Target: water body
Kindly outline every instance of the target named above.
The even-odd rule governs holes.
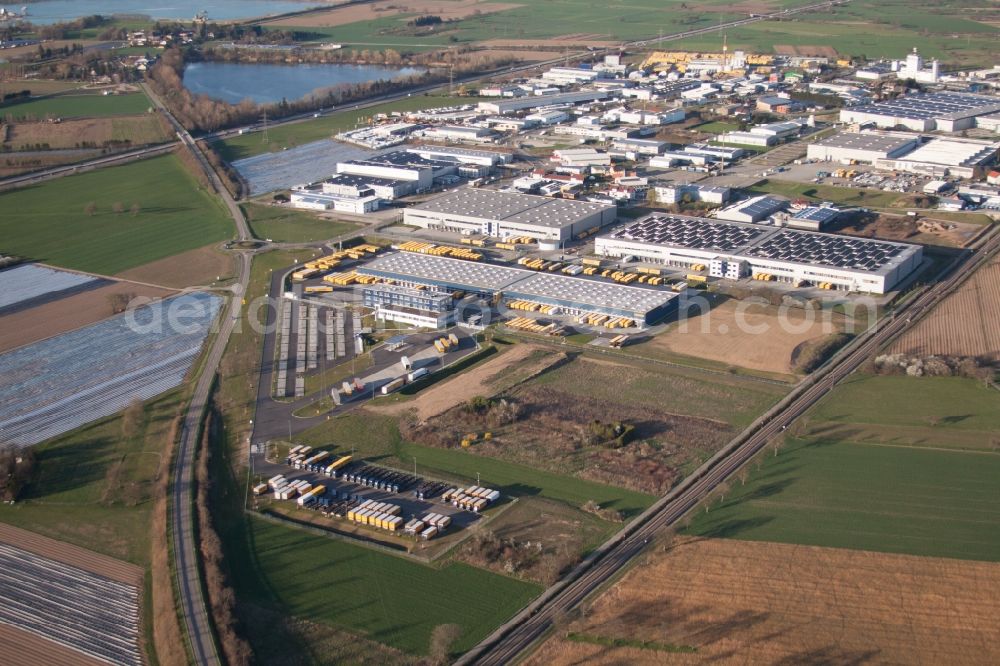
[[[186,87],[192,92],[206,94],[213,98],[235,104],[247,98],[259,103],[275,103],[284,99],[291,101],[301,98],[315,91],[343,84],[354,84],[383,79],[390,80],[423,73],[424,69],[411,67],[396,68],[373,65],[327,64],[298,64],[294,65],[207,62],[190,64],[185,69],[183,81]]]
[[[95,15],[110,16],[116,14],[148,16],[153,19],[180,19],[189,21],[201,11],[207,11],[209,20],[225,20],[251,18],[304,10],[325,4],[319,1],[267,0],[165,0],[158,3],[140,0],[43,0],[39,1],[13,0],[7,3],[7,8],[19,10],[23,6],[27,6],[28,18],[32,23],[43,24],[70,21],[84,16]]]

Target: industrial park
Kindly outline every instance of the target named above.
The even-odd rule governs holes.
[[[1000,10],[983,0],[922,6],[905,0],[603,5],[573,0],[520,4],[475,0],[320,3],[246,1],[158,8],[53,0],[0,10],[0,537],[0,662],[7,664],[397,664],[404,666],[615,663],[997,663],[1000,584],[1000,192]]]

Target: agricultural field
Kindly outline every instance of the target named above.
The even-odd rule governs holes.
[[[99,147],[112,144],[121,149],[171,141],[174,137],[165,120],[159,115],[146,114],[134,116],[104,117],[69,120],[58,123],[40,121],[11,123],[7,125],[6,141],[2,144],[4,149],[11,152],[35,150],[40,145],[46,150],[80,149],[89,144]]]
[[[790,48],[811,48],[833,47],[841,57],[902,58],[917,45],[925,58],[937,58],[949,65],[992,65],[992,55],[1000,27],[995,6],[983,0],[964,3],[959,11],[954,3],[939,4],[923,3],[919,5],[903,0],[880,2],[873,0],[855,0],[848,4],[826,11],[796,15],[786,20],[759,22],[727,30],[729,48],[761,53],[772,53]],[[705,34],[671,42],[671,49],[718,52],[720,45],[716,34]]]
[[[0,251],[64,267],[110,275],[231,237],[232,225],[225,210],[187,171],[176,155],[168,155],[67,177],[0,194],[0,206],[5,212],[0,221]],[[115,212],[116,204],[120,204],[122,212]]]
[[[290,17],[277,22],[283,29],[300,31],[309,40],[333,40],[357,47],[411,51],[429,48],[445,48],[454,43],[492,44],[525,48],[549,48],[564,44],[569,47],[590,46],[598,48],[623,41],[653,37],[660,31],[667,34],[745,16],[749,13],[806,4],[798,0],[779,0],[771,2],[747,2],[736,6],[714,0],[697,3],[686,3],[676,0],[656,6],[636,0],[626,0],[609,6],[578,0],[555,0],[544,3],[471,2],[467,0],[443,5],[421,0],[405,7],[384,1],[360,8],[335,9],[299,17]],[[434,28],[417,28],[407,24],[411,19],[422,14],[440,15],[445,22]]]
[[[196,358],[222,304],[220,297],[202,292],[193,292],[134,309],[104,321],[0,355],[0,424],[7,442],[19,447],[30,446],[69,431],[96,419],[111,415],[137,400],[146,400],[181,384]]]
[[[361,121],[379,113],[390,113],[394,111],[409,111],[468,103],[476,103],[479,98],[462,98],[434,95],[419,95],[359,109],[349,109],[306,121],[281,125],[268,129],[268,142],[263,142],[263,133],[256,131],[214,142],[213,146],[226,161],[232,162],[269,152],[277,152],[323,139],[328,139],[339,132],[356,127]]]
[[[347,222],[326,219],[315,214],[289,208],[257,204],[246,204],[242,206],[254,236],[261,239],[269,239],[275,242],[308,242],[329,239],[357,229],[359,225]]]
[[[717,362],[726,367],[742,368],[792,378],[799,353],[804,346],[841,330],[844,324],[842,316],[828,311],[808,311],[798,308],[787,308],[785,313],[776,307],[728,298],[704,313],[699,313],[671,326],[665,332],[628,348],[632,354],[653,356],[677,354]]]
[[[438,569],[335,539],[319,538],[306,532],[251,518],[246,525],[254,551],[250,569],[233,576],[248,601],[314,622],[338,626],[410,654],[420,655],[428,653],[430,633],[439,624],[458,624],[462,633],[452,648],[455,653],[467,650],[540,592],[540,587],[455,562]]]
[[[104,95],[96,94],[63,94],[0,105],[0,118],[16,121],[21,120],[36,120],[120,116],[130,116],[147,113],[152,105],[144,93],[133,93],[121,95]]]
[[[918,356],[936,355],[982,357],[1000,361],[1000,259],[995,258],[970,277],[960,288],[941,303],[892,345],[891,351]]]
[[[15,505],[0,504],[0,522],[19,527],[120,560],[144,567],[149,564],[149,525],[154,482],[167,468],[168,461],[161,459],[167,441],[177,436],[176,418],[184,404],[184,393],[177,389],[146,403],[141,413],[119,414],[96,421],[34,447],[37,458],[37,476],[25,489]]]
[[[235,276],[234,256],[213,245],[198,248],[153,261],[118,273],[116,277],[123,279],[159,285],[170,288],[180,288],[209,285],[219,280],[224,281]]]
[[[1000,570],[996,564],[813,547],[716,539],[684,539],[651,551],[644,566],[636,567],[594,601],[585,616],[560,627],[526,663],[532,666],[557,666],[586,663],[679,664],[711,663],[732,664],[988,663],[1000,660],[1000,633],[995,622],[1000,594]]]
[[[1000,395],[970,379],[952,378],[869,377],[861,375],[834,390],[779,449],[764,452],[749,472],[746,482],[733,481],[722,499],[713,500],[707,511],[694,514],[688,533],[699,536],[737,538],[1000,562],[1000,534],[983,526],[996,524],[1000,514],[994,500],[1000,490],[1000,456],[997,452],[1000,408]]]
[[[101,321],[113,315],[115,305],[120,297],[129,300],[134,297],[154,299],[168,297],[175,291],[126,282],[101,281],[97,286],[68,294],[58,294],[54,299],[47,296],[38,303],[32,302],[29,307],[13,309],[0,313],[0,353]]]

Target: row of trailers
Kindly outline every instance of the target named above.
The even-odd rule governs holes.
[[[341,250],[305,263],[303,268],[292,273],[292,280],[298,282],[323,275],[339,265],[347,259],[358,261],[373,256],[381,249],[377,246],[369,244],[363,244],[352,248]]]

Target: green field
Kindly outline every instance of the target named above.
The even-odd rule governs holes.
[[[903,196],[898,193],[832,186],[819,184],[803,183],[766,179],[752,186],[749,191],[756,194],[776,194],[794,199],[803,198],[813,201],[827,201],[847,206],[859,206],[881,208],[889,207]]]
[[[149,563],[149,529],[151,486],[161,463],[161,453],[174,416],[183,404],[183,391],[173,391],[149,402],[137,428],[131,433],[124,432],[121,414],[89,424],[35,447],[38,458],[36,478],[25,488],[21,500],[15,505],[0,504],[0,521],[14,525],[143,566]]]
[[[253,132],[220,140],[213,145],[223,158],[230,162],[266,152],[272,152],[331,137],[338,132],[355,127],[360,118],[369,118],[376,113],[389,113],[393,111],[405,111],[476,102],[479,98],[460,98],[432,95],[418,95],[357,110],[351,109],[306,121],[275,126],[268,129],[268,143],[262,143],[260,132]]]
[[[667,34],[743,17],[745,14],[729,13],[727,4],[718,0],[696,3],[673,0],[658,4],[640,0],[619,0],[609,3],[597,3],[586,0],[550,0],[542,3],[525,3],[500,12],[485,13],[450,22],[431,32],[416,32],[406,25],[416,14],[388,16],[329,28],[298,27],[286,29],[302,31],[310,39],[326,41],[330,40],[365,48],[395,48],[400,51],[418,48],[447,48],[457,43],[467,43],[493,39],[543,39],[563,35],[589,35],[590,39],[615,41],[648,38],[662,32]],[[798,0],[779,0],[772,5],[788,7],[803,3]]]
[[[27,117],[38,119],[47,118],[99,117],[143,114],[152,106],[143,92],[123,95],[76,94],[55,96],[2,105],[0,105],[0,118],[8,118],[19,119]]]
[[[564,502],[577,507],[592,499],[605,507],[619,510],[628,515],[635,515],[653,503],[655,497],[608,485],[547,472],[523,465],[490,458],[466,451],[423,446],[402,441],[393,418],[367,414],[342,416],[308,430],[295,438],[295,442],[316,445],[335,445],[339,451],[353,447],[357,454],[372,461],[412,470],[415,457],[419,473],[461,481],[475,481],[479,473],[482,485],[496,488],[506,495],[519,496],[539,496]]]
[[[721,134],[738,130],[740,126],[736,123],[720,121],[714,121],[695,126],[691,128],[702,132],[714,134]]]
[[[727,30],[729,49],[743,49],[760,53],[773,53],[775,45],[807,46],[833,46],[841,56],[876,58],[902,58],[916,46],[926,58],[940,58],[944,64],[991,64],[999,29],[986,23],[970,20],[967,16],[996,17],[995,10],[986,2],[973,0],[963,9],[980,8],[984,13],[961,12],[953,2],[919,7],[905,0],[890,0],[886,2],[871,0],[855,0],[833,11],[796,15],[787,20],[759,22]],[[682,50],[719,50],[719,39],[717,34],[704,34],[689,38],[670,42],[670,47]]]
[[[347,222],[323,220],[311,213],[293,209],[255,204],[247,204],[242,206],[255,237],[262,239],[269,239],[275,242],[308,242],[328,239],[357,229],[359,225]]]
[[[254,550],[253,571],[239,572],[235,578],[241,582],[242,593],[257,602],[275,604],[295,615],[316,622],[323,622],[356,631],[364,636],[414,654],[426,654],[430,632],[439,624],[455,623],[462,627],[462,635],[454,646],[455,653],[467,650],[539,593],[541,587],[454,562],[438,569],[334,539],[319,538],[303,531],[272,524],[259,519],[250,519],[249,538]]]
[[[212,195],[200,187],[175,155],[168,155],[62,178],[0,194],[0,251],[65,267],[111,275],[143,264],[231,237],[233,230],[228,214]],[[120,202],[125,207],[125,213],[113,213],[113,205]],[[84,210],[91,201],[97,206],[93,217]],[[132,204],[140,205],[140,212],[134,216],[128,211]]]
[[[768,452],[745,486],[736,480],[724,502],[711,504],[710,512],[696,512],[689,532],[703,536],[740,538],[967,559],[1000,560],[1000,531],[994,529],[1000,519],[1000,454],[995,447],[1000,440],[1000,393],[971,380],[958,378],[926,378],[857,376],[838,388],[808,415],[807,421],[776,456]]]

